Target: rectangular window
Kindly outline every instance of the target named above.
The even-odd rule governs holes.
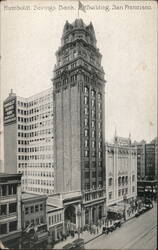
[[[0,205],[0,215],[3,215],[1,216],[6,215],[7,215],[7,204],[2,204],[4,205]]]
[[[0,235],[7,234],[7,223],[3,224],[0,224]]]
[[[39,210],[39,206],[37,205],[35,205],[35,212],[38,212]]]
[[[109,186],[112,186],[112,178],[109,178]]]
[[[132,192],[135,192],[135,186],[132,186]]]
[[[16,231],[17,229],[17,221],[13,221],[9,223],[9,232]]]
[[[31,213],[34,213],[34,206],[31,206]]]
[[[44,210],[43,209],[43,204],[40,204],[40,211]]]
[[[6,185],[2,185],[1,190],[2,188],[2,196],[6,196],[7,194],[7,186]]]
[[[109,192],[109,200],[112,199],[112,192]]]
[[[16,213],[17,211],[17,203],[10,203],[9,206],[9,213]]]
[[[25,214],[26,216],[29,212],[29,208],[27,206],[25,209]]]
[[[51,217],[49,217],[49,225],[51,225]]]

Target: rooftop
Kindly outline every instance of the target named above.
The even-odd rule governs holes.
[[[22,200],[30,199],[41,198],[47,198],[47,196],[46,195],[42,195],[31,193],[22,193]]]

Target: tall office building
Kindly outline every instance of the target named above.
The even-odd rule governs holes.
[[[24,98],[17,96],[12,91],[4,102],[4,157],[5,173],[23,173],[22,178],[22,190],[24,191],[36,193],[52,194],[54,191],[54,170],[53,139],[54,135],[53,130],[53,101],[52,88],[47,90],[40,93],[27,98]]]
[[[66,20],[61,40],[61,47],[56,51],[57,63],[54,70],[53,87],[54,115],[55,139],[55,164],[56,168],[55,181],[55,189],[56,193],[62,193],[64,206],[69,209],[65,211],[65,218],[77,224],[76,219],[80,223],[78,218],[75,214],[82,216],[82,225],[94,222],[104,215],[105,199],[105,182],[104,173],[105,169],[104,152],[104,133],[105,129],[104,122],[105,118],[104,103],[104,86],[105,88],[104,72],[100,62],[102,57],[96,45],[96,41],[95,32],[92,23],[85,25],[82,19],[77,19],[71,24]]]

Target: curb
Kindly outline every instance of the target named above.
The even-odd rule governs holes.
[[[101,233],[91,239],[85,242],[84,244],[86,244],[101,236],[103,234]]]

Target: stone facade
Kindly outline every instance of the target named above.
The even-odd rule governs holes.
[[[66,195],[70,193],[72,196],[71,207],[74,203],[75,210],[74,213],[79,215],[77,220],[76,225],[80,227],[86,224],[94,223],[104,215],[105,199],[105,177],[104,173],[105,169],[104,150],[105,132],[104,119],[104,86],[105,88],[104,72],[101,63],[101,55],[96,45],[96,41],[95,32],[92,23],[85,25],[81,19],[77,19],[71,24],[66,22],[61,40],[61,46],[56,53],[57,63],[54,70],[53,85],[54,117],[55,141],[55,189],[56,193],[62,193]],[[70,200],[63,199],[64,208],[70,205]],[[79,199],[77,194],[82,195]],[[75,196],[76,193],[76,202]]]
[[[137,195],[137,150],[135,146],[132,146],[129,139],[126,140],[126,143],[121,144],[121,140],[117,141],[115,136],[115,139],[114,144],[108,144],[108,142],[105,146],[106,158],[106,182],[107,202],[107,206],[126,200],[129,201],[135,199]],[[125,143],[125,139],[124,137],[124,141]]]

